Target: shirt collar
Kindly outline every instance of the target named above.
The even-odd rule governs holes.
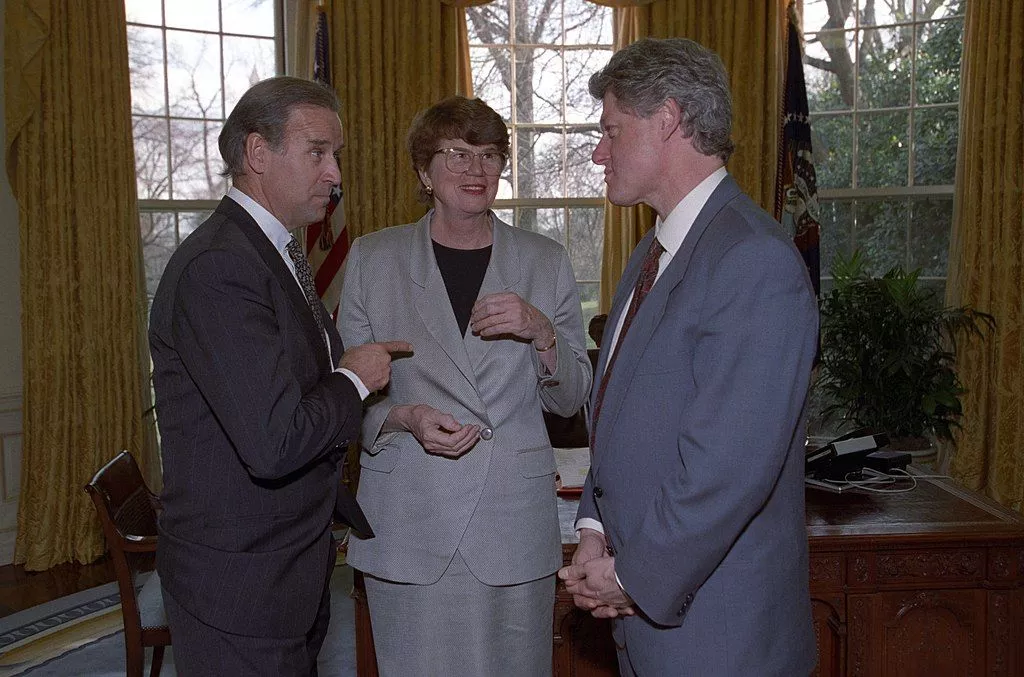
[[[656,223],[656,236],[668,254],[672,256],[677,252],[701,210],[719,184],[727,175],[726,167],[720,167],[707,177],[684,197],[669,214],[663,222],[659,217]]]
[[[283,257],[286,252],[286,247],[292,238],[291,234],[275,216],[245,193],[235,187],[231,187],[226,195],[240,205],[256,222],[258,226]]]

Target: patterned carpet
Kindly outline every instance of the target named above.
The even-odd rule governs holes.
[[[0,619],[0,677],[114,677],[124,675],[124,644],[120,601],[115,582],[88,590]],[[331,582],[332,604],[331,622],[318,665],[320,676],[355,676],[355,649],[353,603],[351,599],[352,573],[348,566],[340,565],[335,568]],[[175,677],[172,645],[166,653],[161,677]],[[145,668],[148,674],[150,655],[148,651]]]
[[[76,649],[122,631],[120,599],[115,583],[109,583],[32,608],[0,619],[0,677],[11,677],[24,674],[29,670]]]

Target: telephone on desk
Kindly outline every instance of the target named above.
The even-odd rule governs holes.
[[[878,452],[889,443],[888,435],[884,432],[866,428],[859,428],[829,441],[825,444],[820,446],[808,444],[805,459],[805,474],[809,479],[841,481],[851,473],[867,468],[884,472],[897,468],[904,471],[910,460],[910,455],[898,452]]]

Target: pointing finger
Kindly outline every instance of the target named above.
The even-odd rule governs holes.
[[[388,353],[413,353],[413,345],[405,341],[387,341],[379,343]]]

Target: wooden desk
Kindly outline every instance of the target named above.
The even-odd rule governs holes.
[[[900,494],[837,494],[808,490],[807,519],[810,547],[811,592],[820,663],[814,675],[853,677],[1013,677],[1024,676],[1024,518],[950,482],[922,479],[912,492]],[[554,613],[554,676],[594,677],[618,675],[609,625],[575,609],[568,594],[559,586]],[[357,663],[359,677],[375,677],[377,673],[365,597],[358,574],[355,588]],[[564,559],[568,562],[576,543],[572,527],[576,501],[559,500]]]

